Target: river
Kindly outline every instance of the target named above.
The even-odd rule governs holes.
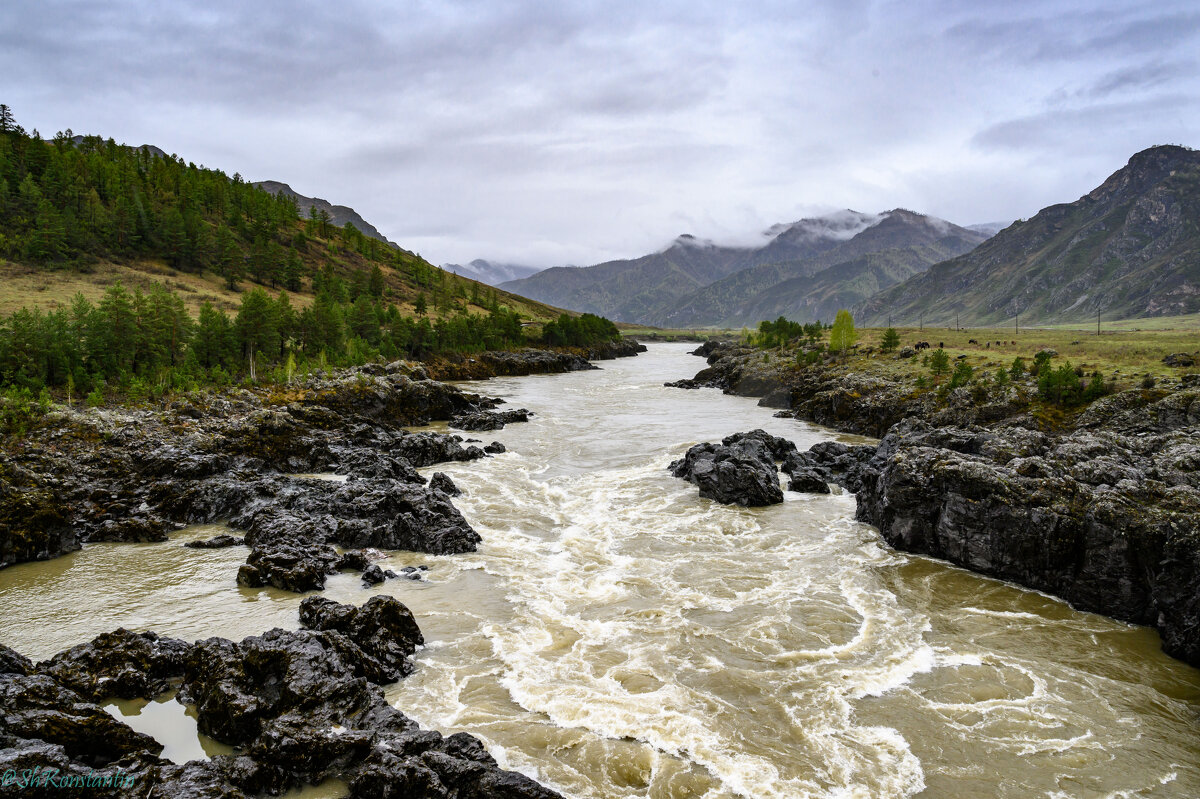
[[[787,494],[784,504],[759,510],[728,507],[698,498],[696,487],[668,475],[665,467],[692,444],[759,427],[806,447],[823,439],[855,440],[796,420],[775,418],[753,400],[661,386],[703,366],[682,344],[657,344],[640,357],[603,362],[601,372],[495,379],[470,387],[536,412],[531,421],[483,436],[503,442],[510,451],[484,461],[440,466],[465,492],[455,503],[485,540],[478,553],[448,557],[394,553],[383,566],[427,565],[426,579],[364,588],[354,573],[331,577],[325,596],[357,605],[379,590],[396,595],[415,612],[427,640],[414,675],[388,688],[389,699],[425,726],[479,735],[498,759],[578,799],[724,797],[929,798],[1200,797],[1200,672],[1162,654],[1154,631],[1075,611],[1059,600],[886,548],[875,529],[854,521],[854,497]],[[64,558],[0,570],[0,640],[37,659],[121,625],[191,639],[217,635],[237,639],[276,626],[296,628],[299,596],[276,590],[239,588],[233,581],[246,549],[191,550],[179,543],[214,534],[210,525],[181,531],[165,544],[94,544]],[[196,741],[193,723],[147,722],[184,757],[223,750],[212,741]]]

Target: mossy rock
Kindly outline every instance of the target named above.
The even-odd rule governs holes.
[[[80,548],[78,537],[62,511],[60,504],[51,492],[37,488],[18,488],[6,482],[0,482],[0,568],[27,561],[52,558]]]

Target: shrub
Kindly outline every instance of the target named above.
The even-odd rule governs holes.
[[[1090,403],[1110,393],[1109,387],[1104,381],[1099,371],[1093,372],[1093,374],[1083,394],[1084,401]]]
[[[1078,403],[1082,398],[1082,387],[1078,376],[1070,363],[1066,362],[1056,369],[1046,367],[1041,370],[1038,379],[1038,388],[1039,394],[1043,399],[1060,406],[1066,406]]]
[[[943,349],[939,348],[930,355],[929,362],[929,367],[934,376],[938,378],[946,374],[950,371],[950,361],[947,353]]]
[[[959,361],[955,367],[952,374],[949,385],[950,389],[954,389],[967,384],[974,377],[974,369],[965,361]]]
[[[1032,370],[1033,375],[1040,375],[1044,369],[1048,366],[1053,355],[1049,351],[1043,350],[1035,354]]]

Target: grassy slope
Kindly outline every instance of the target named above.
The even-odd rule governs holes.
[[[233,314],[240,305],[241,292],[258,285],[248,280],[240,282],[238,291],[229,291],[221,277],[212,272],[194,273],[173,269],[160,260],[145,259],[126,262],[100,262],[82,269],[23,264],[0,260],[0,314],[7,315],[22,307],[49,309],[68,305],[78,291],[95,304],[108,287],[119,281],[129,288],[147,288],[160,283],[178,294],[194,316],[205,300]],[[341,247],[335,255],[328,241],[312,239],[303,253],[304,264],[312,270],[332,262],[342,278],[347,279],[358,270],[370,270],[375,263]],[[418,287],[408,271],[382,266],[386,284],[385,300],[396,304],[405,316],[414,316],[413,304],[419,294],[425,293],[430,317],[436,317],[431,289]],[[535,322],[558,317],[563,310],[495,288],[499,301]],[[306,278],[302,291],[288,293],[294,306],[303,307],[312,302],[311,282]],[[468,298],[476,281],[447,274],[446,286],[461,284]],[[478,283],[482,301],[486,301],[493,287]],[[488,313],[484,307],[469,305],[468,310],[473,313]],[[266,286],[273,293],[280,289]]]

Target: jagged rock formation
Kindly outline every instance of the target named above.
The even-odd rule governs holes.
[[[301,604],[301,631],[274,630],[236,642],[215,637],[192,644],[118,629],[37,665],[0,644],[0,770],[7,774],[5,786],[31,796],[53,796],[65,780],[77,780],[91,797],[147,796],[162,799],[270,795],[333,778],[346,782],[354,799],[401,796],[416,799],[556,799],[559,795],[522,775],[500,769],[478,740],[462,732],[448,737],[422,728],[386,701],[381,687],[412,672],[411,656],[424,637],[408,609],[393,597],[380,595],[355,608],[313,596]],[[96,704],[108,696],[153,699],[174,682],[180,682],[177,701],[194,706],[200,731],[237,749],[237,753],[178,764],[159,758],[163,745],[129,727]]]
[[[744,506],[764,506],[783,502],[783,496],[779,483],[776,462],[795,454],[795,446],[787,440],[773,436],[760,429],[726,437],[719,446],[706,442],[691,447],[682,459],[672,462],[668,468],[673,475],[698,485],[700,496],[726,504],[736,504]]]

